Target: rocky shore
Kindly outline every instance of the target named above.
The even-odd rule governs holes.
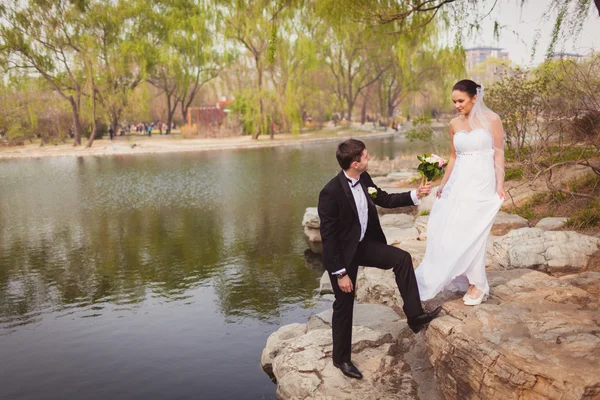
[[[565,218],[544,218],[533,227],[520,216],[500,212],[494,223],[488,245],[487,268],[491,290],[489,299],[478,307],[467,307],[461,302],[462,293],[444,292],[424,304],[428,310],[442,304],[443,316],[435,320],[421,333],[414,335],[407,326],[401,310],[402,302],[395,284],[392,271],[361,267],[357,281],[352,350],[353,360],[366,377],[361,381],[346,378],[333,365],[331,359],[331,310],[312,316],[307,322],[283,326],[269,337],[261,359],[264,370],[276,380],[278,397],[282,399],[521,399],[600,399],[600,238],[564,230]],[[416,267],[424,257],[428,215],[386,214],[380,218],[389,243],[411,252]],[[302,224],[308,244],[313,252],[320,252],[319,220],[315,208],[307,208]],[[330,280],[324,272],[318,295],[331,296]],[[417,214],[426,214],[434,199],[429,199],[418,209]]]

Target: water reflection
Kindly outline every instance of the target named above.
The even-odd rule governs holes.
[[[16,397],[51,398],[76,378],[81,360],[96,359],[97,375],[81,377],[81,392],[65,391],[63,396],[81,398],[115,398],[115,392],[100,389],[103,382],[129,375],[128,388],[132,393],[161,392],[167,397],[194,396],[201,389],[212,398],[273,397],[274,390],[257,364],[266,336],[280,324],[301,320],[317,305],[312,297],[322,271],[318,257],[307,253],[301,223],[305,208],[315,206],[320,188],[336,173],[335,142],[299,147],[129,157],[65,158],[0,162],[3,175],[0,185],[0,357],[12,368],[3,372],[0,384]],[[395,139],[366,141],[371,153],[382,158],[417,153],[411,146]],[[147,365],[171,365],[170,371],[190,378],[184,386],[165,379],[150,380]],[[69,355],[70,367],[47,378],[50,367],[40,357],[56,357],[53,352]],[[123,341],[129,361],[116,354],[114,338]],[[243,386],[233,388],[226,376],[234,373]],[[200,379],[186,369],[209,371]],[[27,373],[27,395],[23,395],[22,376]],[[174,356],[179,366],[169,364]],[[114,367],[118,359],[123,370]]]

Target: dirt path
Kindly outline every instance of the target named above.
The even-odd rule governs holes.
[[[375,132],[367,130],[341,129],[328,129],[323,131],[304,133],[299,135],[285,134],[277,134],[273,140],[266,136],[262,136],[257,140],[252,140],[250,136],[241,136],[222,138],[183,139],[177,136],[136,136],[118,137],[112,141],[108,139],[97,139],[90,149],[83,146],[74,147],[70,144],[48,145],[42,147],[38,144],[28,144],[24,146],[0,148],[0,159],[40,158],[44,157],[126,155],[204,151],[228,149],[240,149],[262,147],[274,147],[294,145],[300,145],[317,142],[332,141],[341,141],[351,137],[383,137],[392,136],[396,132]]]

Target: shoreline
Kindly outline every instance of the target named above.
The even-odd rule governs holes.
[[[327,136],[318,137],[323,131],[312,133],[304,133],[297,136],[290,134],[281,134],[272,139],[268,136],[262,136],[253,141],[250,136],[240,136],[221,138],[209,138],[185,139],[178,136],[161,136],[149,138],[145,136],[134,137],[128,136],[111,141],[107,139],[97,139],[91,148],[87,148],[83,145],[76,147],[69,144],[39,146],[39,144],[31,144],[20,147],[12,147],[0,148],[0,160],[33,159],[52,157],[114,156],[158,154],[188,152],[197,152],[215,150],[230,150],[300,145],[334,141],[341,141],[353,137],[364,137],[381,138],[395,136],[402,132],[378,132],[358,130],[344,130],[340,132],[327,132]]]

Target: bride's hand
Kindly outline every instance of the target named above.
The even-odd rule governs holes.
[[[504,202],[505,201],[509,198],[508,197],[503,187],[499,186],[498,188],[497,186],[497,192],[501,199],[502,198]]]
[[[441,198],[441,195],[443,191],[444,185],[440,185],[437,190],[436,195],[436,196],[438,199]]]

